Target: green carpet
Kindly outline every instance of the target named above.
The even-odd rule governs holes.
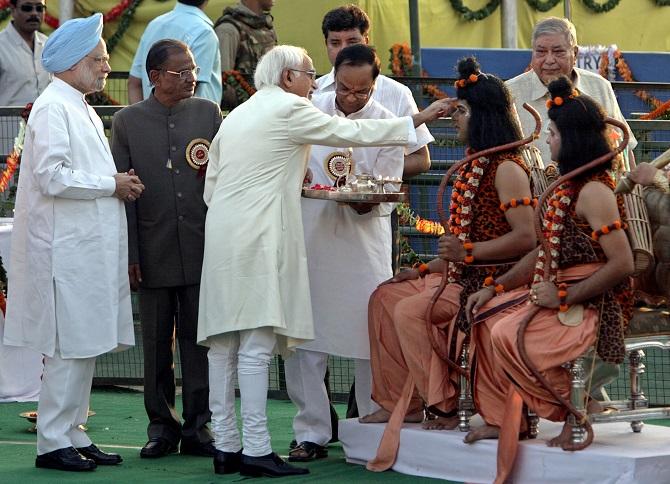
[[[3,484],[18,483],[77,483],[100,482],[129,483],[179,483],[237,482],[245,479],[236,474],[228,476],[214,475],[211,458],[174,455],[155,460],[139,459],[139,449],[146,441],[146,426],[148,422],[144,410],[142,393],[113,388],[95,389],[91,399],[91,408],[97,414],[89,419],[88,425],[90,438],[103,449],[120,453],[125,461],[119,466],[102,466],[90,473],[73,473],[35,468],[35,434],[27,431],[31,424],[17,415],[22,412],[36,409],[36,403],[16,403],[0,404],[0,479]],[[413,482],[437,482],[437,480],[404,475],[395,472],[375,473],[366,471],[363,466],[346,464],[341,444],[330,444],[328,458],[305,464],[311,471],[310,475],[271,482],[301,482],[338,483],[349,482],[378,483]],[[292,438],[291,422],[296,409],[290,401],[269,400],[268,413],[273,448],[278,454],[286,456],[289,442]],[[337,409],[341,416],[345,413],[345,407],[338,404]],[[264,482],[270,479],[256,479],[252,482]]]

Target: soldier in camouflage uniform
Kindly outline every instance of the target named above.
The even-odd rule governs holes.
[[[216,22],[214,27],[220,43],[222,73],[234,70],[240,72],[251,84],[253,74],[260,57],[277,44],[277,37],[273,25],[273,18],[269,12],[275,0],[241,0],[237,6],[224,8],[223,14]],[[231,109],[237,106],[241,102],[234,88],[224,85],[222,104],[223,109]]]

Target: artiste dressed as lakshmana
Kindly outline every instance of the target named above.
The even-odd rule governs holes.
[[[434,307],[433,334],[439,345],[456,360],[464,333],[468,331],[468,321],[459,309],[464,306],[467,296],[478,290],[487,277],[500,275],[511,266],[509,262],[518,258],[534,248],[536,242],[532,227],[531,193],[528,170],[517,151],[513,150],[475,159],[463,166],[453,187],[448,233],[439,240],[438,258],[419,268],[402,272],[382,285],[372,294],[369,305],[369,327],[373,381],[373,399],[383,408],[359,420],[364,423],[386,422],[390,419],[376,459],[368,464],[370,470],[385,470],[395,461],[401,421],[422,421],[424,402],[436,413],[445,417],[425,423],[425,428],[453,428],[456,424],[453,414],[458,396],[457,377],[438,353],[433,350],[425,319],[426,310],[444,271],[448,271],[449,283]],[[473,152],[521,140],[521,134],[507,89],[498,77],[480,72],[477,62],[472,57],[460,61],[458,65],[460,76],[452,115],[461,141]]]
[[[530,321],[525,332],[525,351],[531,362],[558,394],[568,400],[570,389],[570,374],[562,365],[582,355],[595,344],[597,353],[604,361],[617,364],[623,360],[625,348],[623,338],[626,325],[631,316],[632,298],[629,275],[633,272],[633,256],[625,232],[623,201],[613,193],[614,181],[609,171],[612,163],[606,162],[560,184],[550,196],[543,222],[543,234],[550,247],[550,264],[543,249],[539,248],[527,255],[507,273],[497,278],[493,284],[506,292],[492,299],[495,292],[487,287],[472,295],[465,310],[475,316],[471,334],[477,358],[474,390],[475,404],[487,425],[471,431],[465,442],[500,436],[498,482],[503,482],[513,466],[518,436],[526,430],[521,418],[522,402],[539,416],[554,421],[566,421],[567,409],[535,378],[523,359],[517,344],[519,325],[539,305],[539,311]],[[600,106],[589,97],[578,95],[567,78],[563,77],[549,84],[551,99],[548,103],[550,123],[548,145],[562,175],[585,165],[610,151],[604,114]],[[548,444],[570,449],[568,424],[560,435]]]

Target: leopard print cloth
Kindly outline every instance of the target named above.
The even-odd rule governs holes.
[[[529,175],[529,170],[524,161],[514,150],[496,154],[490,157],[490,161],[480,181],[480,186],[472,205],[472,226],[469,238],[473,243],[495,239],[511,231],[511,227],[507,221],[504,213],[500,208],[501,201],[498,196],[495,186],[495,180],[498,167],[503,161],[508,160],[515,162]],[[481,265],[481,261],[475,261],[475,265],[466,265],[463,269],[459,283],[463,288],[460,297],[460,309],[456,319],[456,323],[459,329],[467,334],[470,330],[470,325],[465,315],[464,308],[468,297],[481,288],[486,277],[490,275],[495,277],[504,273],[511,268],[513,264]]]
[[[625,355],[624,333],[633,313],[633,292],[630,277],[601,295],[588,301],[584,305],[600,311],[600,321],[599,332],[596,350],[599,356],[605,361],[612,363],[621,363]],[[571,204],[569,216],[564,222],[565,227],[561,237],[562,242],[560,257],[558,263],[561,269],[581,264],[606,261],[605,255],[599,243],[591,238],[591,225],[576,215],[577,195]],[[614,181],[607,172],[599,172],[577,182],[575,191],[578,195],[583,186],[590,181],[599,181],[614,190]],[[617,196],[617,203],[621,220],[625,220],[625,213],[622,196]]]

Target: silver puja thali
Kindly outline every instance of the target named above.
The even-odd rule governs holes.
[[[381,193],[331,190],[304,188],[302,190],[302,196],[306,198],[337,201],[338,202],[354,202],[373,203],[396,202],[403,202],[407,200],[407,193],[403,192]]]

